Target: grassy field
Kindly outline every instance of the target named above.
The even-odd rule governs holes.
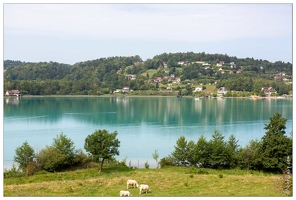
[[[205,90],[203,91],[207,94],[212,94],[212,93],[216,94],[217,92],[217,90],[216,85],[207,85]]]
[[[148,194],[139,194],[139,188],[132,188],[128,189],[133,196],[180,196],[218,197],[233,196],[239,197],[246,196],[258,197],[267,196],[286,196],[281,189],[281,179],[282,175],[275,175],[252,171],[234,170],[216,170],[180,167],[172,167],[161,169],[132,169],[125,167],[112,167],[108,168],[104,168],[102,173],[98,173],[98,168],[55,173],[41,172],[32,176],[26,177],[4,178],[4,196],[36,196],[40,197],[55,196],[90,196],[94,197],[105,196],[119,196],[119,190],[127,190],[126,185],[127,179],[133,179],[137,180],[139,184],[148,184],[151,190]]]

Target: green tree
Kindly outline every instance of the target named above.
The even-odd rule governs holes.
[[[208,167],[209,165],[209,154],[208,143],[205,137],[203,136],[201,136],[198,140],[196,144],[195,152],[195,156],[197,161],[197,164],[201,166],[202,167]]]
[[[175,149],[171,154],[177,165],[184,165],[182,166],[192,165],[196,166],[195,147],[195,145],[193,141],[189,141],[188,143],[184,136],[182,136],[177,140],[176,144]]]
[[[228,161],[229,167],[232,168],[236,167],[238,164],[239,157],[238,156],[239,149],[238,140],[237,141],[235,137],[232,133],[229,138],[227,142],[227,147]]]
[[[24,172],[27,167],[29,164],[29,163],[33,162],[35,155],[33,148],[29,145],[27,141],[25,141],[22,145],[22,146],[16,148],[15,152],[14,161],[14,162],[18,163],[20,169]]]
[[[190,84],[187,84],[185,87],[185,88],[187,91],[187,95],[192,95],[192,88]]]
[[[177,163],[177,165],[181,165],[179,164],[186,166],[188,164],[187,159],[187,140],[186,142],[185,136],[180,136],[176,143],[176,146],[174,146],[175,150],[172,153],[171,152],[172,156]]]
[[[74,143],[71,139],[66,137],[67,136],[62,133],[59,135],[57,135],[57,137],[53,139],[52,147],[56,149],[64,158],[63,163],[65,166],[73,164],[73,160],[75,155],[75,148]]]
[[[222,168],[228,165],[227,160],[228,155],[227,152],[226,143],[224,140],[224,136],[217,130],[215,130],[212,136],[212,139],[209,141],[208,146],[209,144],[209,156],[210,154],[209,160],[210,165],[211,163],[212,168]]]
[[[270,123],[265,125],[264,129],[268,130],[262,138],[262,146],[260,150],[260,154],[261,162],[263,170],[268,171],[282,172],[287,166],[287,158],[288,156],[292,157],[292,139],[287,137],[285,134],[286,124],[287,119],[283,118],[281,114],[275,112],[275,115],[270,118]]]
[[[191,140],[190,140],[187,145],[187,150],[186,148],[187,154],[187,160],[190,165],[193,166],[197,167],[197,157],[195,155],[196,147],[195,143]]]
[[[114,133],[110,133],[109,134],[107,130],[96,130],[93,134],[89,135],[86,137],[84,146],[85,150],[91,154],[95,162],[99,162],[101,163],[99,172],[101,172],[105,160],[112,159],[113,156],[118,155],[119,155],[119,151],[118,149],[120,145],[120,142],[116,137],[118,133],[115,131]]]
[[[251,169],[255,170],[258,165],[259,161],[258,159],[259,155],[259,150],[261,147],[261,142],[257,140],[251,140],[247,146],[246,144],[246,147],[240,149],[239,152],[239,166],[244,169]]]

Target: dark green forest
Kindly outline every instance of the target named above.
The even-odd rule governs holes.
[[[8,60],[4,60],[4,92],[15,89],[20,91],[24,95],[100,95],[113,93],[117,89],[121,89],[128,86],[130,90],[137,91],[156,91],[165,90],[168,84],[175,84],[169,77],[173,76],[181,79],[177,88],[172,89],[178,91],[184,88],[187,84],[191,84],[191,88],[186,87],[187,91],[192,89],[199,84],[210,85],[216,84],[216,88],[225,87],[231,91],[239,91],[250,92],[254,94],[264,95],[261,90],[262,87],[272,87],[277,91],[278,95],[288,94],[292,94],[292,64],[279,61],[273,63],[266,60],[247,58],[242,59],[221,54],[213,54],[186,52],[188,53],[164,53],[143,61],[140,56],[123,57],[119,56],[79,62],[72,65],[53,62],[41,62],[37,63]],[[160,77],[163,81],[153,81]],[[190,90],[186,94],[192,94]]]

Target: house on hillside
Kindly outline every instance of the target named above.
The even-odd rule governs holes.
[[[5,95],[10,96],[17,96],[17,97],[21,96],[21,92],[20,94],[19,90],[8,90],[5,94]]]
[[[166,89],[168,90],[172,90],[172,85],[170,84],[169,83]]]
[[[167,68],[168,67],[166,63],[164,61],[163,64],[164,68]]]
[[[225,95],[227,93],[227,89],[224,87],[220,87],[217,92],[218,95]]]
[[[197,88],[196,86],[193,92],[195,92],[202,91],[202,87],[201,86],[197,86]]]
[[[124,76],[128,78],[128,80],[136,80],[136,75],[130,74],[128,75],[126,75]]]
[[[122,90],[123,93],[125,93],[129,92],[129,87],[124,87]]]
[[[277,92],[274,88],[270,87],[263,87],[262,89],[267,96],[269,96],[273,93],[277,93]]]
[[[236,64],[234,62],[230,62],[231,69],[232,68],[236,68]]]
[[[116,93],[128,93],[130,91],[129,87],[125,87],[121,89],[117,89],[113,92]]]

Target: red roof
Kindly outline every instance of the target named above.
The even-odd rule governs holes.
[[[9,90],[6,92],[10,95],[13,95],[20,94],[19,90]]]

